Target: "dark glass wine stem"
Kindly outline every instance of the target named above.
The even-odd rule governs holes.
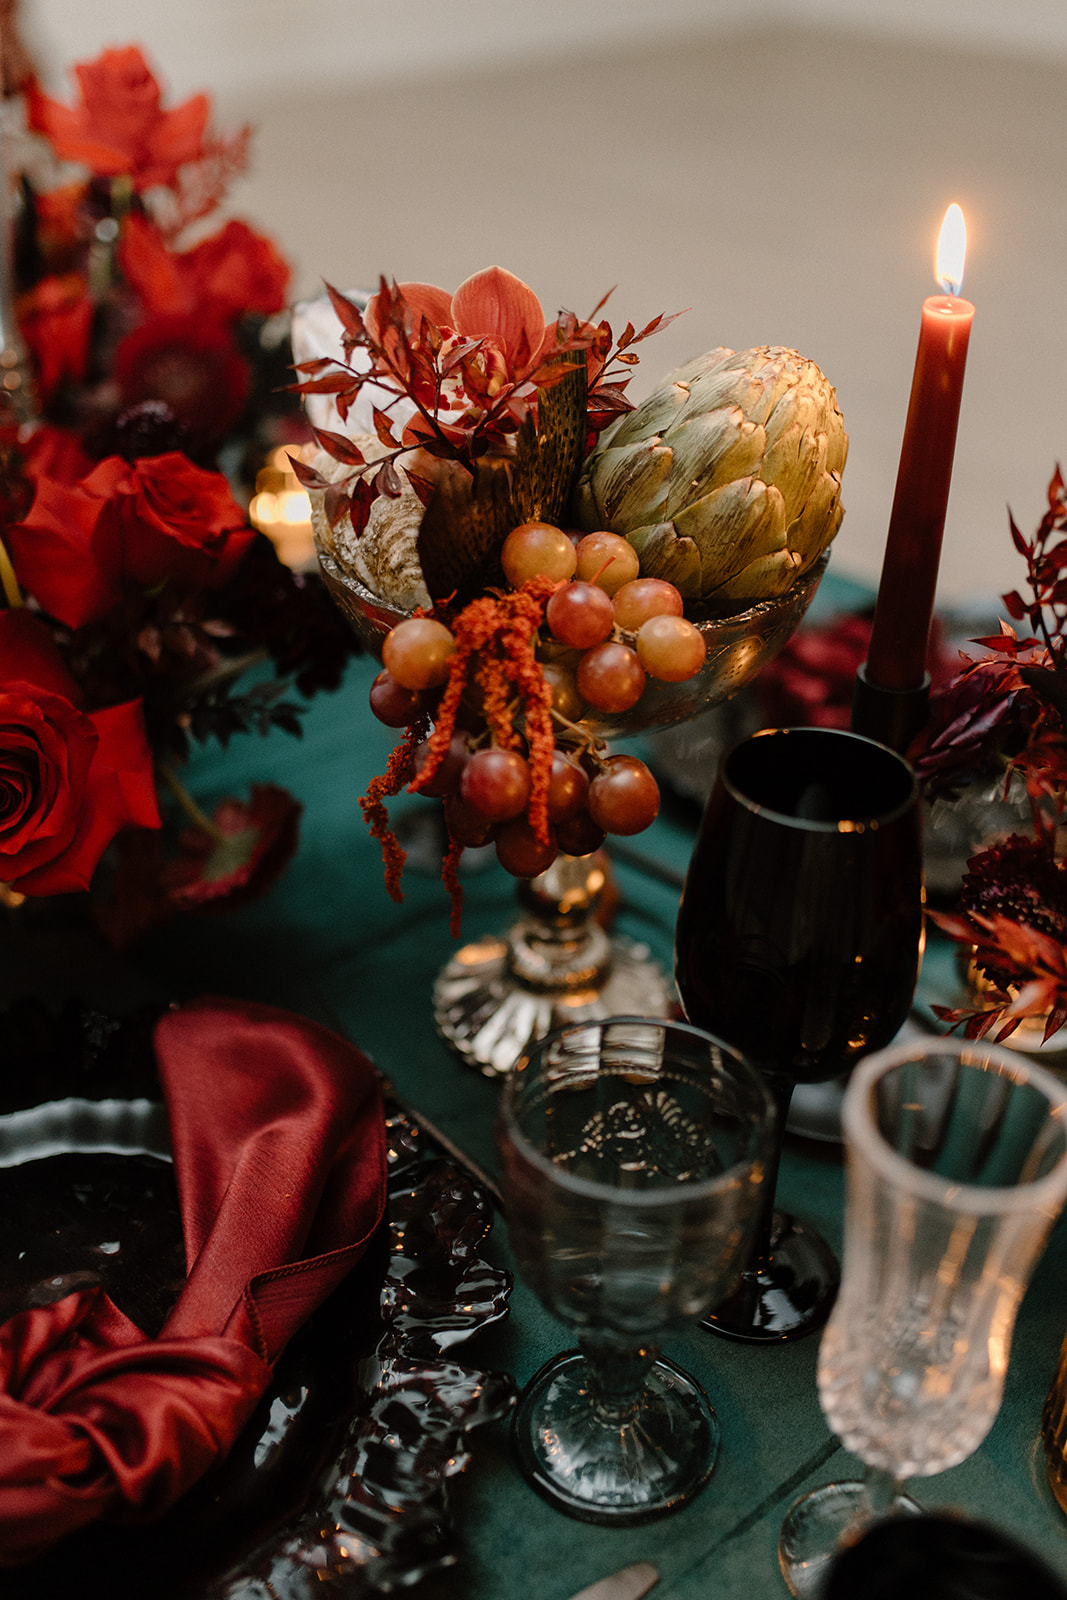
[[[754,1233],[755,1242],[746,1271],[750,1273],[758,1271],[771,1257],[774,1231],[775,1199],[779,1167],[784,1141],[789,1106],[793,1088],[793,1082],[774,1074],[764,1074],[764,1081],[772,1097],[774,1108],[767,1164],[761,1188],[761,1200]]]
[[[627,1424],[636,1414],[645,1378],[658,1353],[656,1348],[644,1345],[624,1346],[592,1334],[579,1335],[578,1345],[589,1367],[592,1410],[601,1422],[613,1427]]]

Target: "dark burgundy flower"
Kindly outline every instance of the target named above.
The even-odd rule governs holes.
[[[251,391],[251,373],[229,330],[220,323],[192,314],[151,318],[121,340],[115,354],[114,375],[120,389],[122,406],[126,409],[145,401],[162,401],[197,439],[218,442],[236,425],[243,413]]]
[[[998,917],[1048,934],[1067,946],[1067,872],[1056,857],[1051,839],[1012,835],[970,859],[961,886],[959,904],[962,914],[990,919]],[[1002,989],[1017,980],[1009,969],[987,969],[987,976]]]
[[[164,867],[161,881],[170,901],[180,910],[228,910],[260,897],[274,884],[295,852],[302,806],[285,790],[273,784],[253,785],[249,803],[227,797],[214,811],[212,833],[194,826],[182,834],[183,856]]]

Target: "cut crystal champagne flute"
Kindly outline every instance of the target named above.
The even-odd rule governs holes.
[[[818,1365],[819,1397],[831,1429],[868,1468],[864,1481],[831,1483],[798,1499],[784,1520],[779,1547],[781,1570],[793,1595],[816,1595],[834,1551],[885,1512],[918,1509],[901,1495],[904,1479],[941,1473],[975,1452],[999,1411],[1017,1308],[1055,1217],[1067,1195],[1067,1088],[1038,1064],[987,1043],[940,1038],[894,1047],[862,1061],[846,1089],[842,1112],[848,1179],[843,1279],[838,1300],[821,1342]]]
[[[921,826],[917,786],[909,764],[888,748],[852,733],[827,729],[764,730],[726,752],[706,807],[678,913],[674,971],[687,1019],[736,1048],[763,1071],[776,1103],[776,1152],[781,1146],[790,1095],[796,1082],[816,1082],[842,1075],[860,1056],[890,1043],[904,1022],[913,998],[923,938]],[[823,1325],[833,1303],[839,1272],[830,1249],[810,1226],[774,1211],[777,1155],[769,1168],[756,1248],[737,1289],[712,1315],[707,1326],[737,1339],[768,1342],[801,1335]]]
[[[497,1124],[509,1233],[520,1271],[546,1307],[576,1332],[579,1348],[553,1358],[525,1387],[515,1415],[513,1435],[520,1468],[535,1488],[558,1508],[583,1520],[623,1525],[649,1521],[681,1505],[705,1483],[715,1464],[719,1425],[698,1383],[657,1352],[665,1333],[700,1314],[727,1287],[746,1254],[768,1153],[773,1106],[758,1074],[736,1053],[682,1023],[615,1017],[559,1029],[524,1053],[505,1082]]]

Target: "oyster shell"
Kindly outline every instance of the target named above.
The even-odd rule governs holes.
[[[332,526],[324,511],[324,490],[311,491],[311,519],[317,542],[343,569],[352,572],[362,584],[389,607],[404,612],[432,605],[418,554],[418,538],[424,507],[408,480],[401,461],[395,464],[403,489],[395,499],[381,494],[373,501],[365,528],[357,535],[347,514]],[[322,476],[332,482],[348,477],[350,470],[322,451],[312,463]],[[387,452],[375,435],[358,435],[354,440],[368,461],[379,459]]]

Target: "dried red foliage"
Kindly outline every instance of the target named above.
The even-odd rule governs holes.
[[[629,368],[639,359],[631,347],[668,325],[673,316],[658,316],[638,332],[629,323],[617,343],[607,322],[594,322],[605,301],[584,322],[566,310],[547,326],[534,291],[514,275],[494,266],[469,278],[452,296],[434,286],[381,280],[379,290],[363,312],[338,290],[326,285],[343,327],[343,360],[323,358],[300,364],[302,394],[332,394],[343,420],[368,382],[394,396],[387,406],[374,410],[374,425],[389,454],[369,464],[351,441],[331,431],[317,434],[323,449],[354,470],[352,482],[363,486],[346,508],[357,531],[365,523],[370,497],[365,490],[396,496],[401,490],[393,462],[418,446],[439,459],[458,461],[471,470],[482,455],[502,452],[529,415],[536,421],[538,392],[564,378],[570,369],[565,357],[572,351],[585,351],[588,381],[587,422],[591,437],[632,405],[625,396]],[[310,468],[298,470],[306,486],[339,492]],[[352,363],[356,351],[364,352],[360,367]]]
[[[1063,742],[1067,707],[1067,492],[1058,466],[1048,486],[1048,507],[1031,542],[1025,539],[1010,518],[1012,542],[1026,561],[1030,599],[1015,590],[1002,598],[1014,623],[1026,623],[1031,631],[1019,633],[1011,622],[1001,621],[999,634],[972,640],[990,653],[981,659],[965,659],[963,671],[932,698],[930,721],[909,752],[925,791],[930,795],[953,794],[968,777],[998,769],[1006,761],[1024,776],[1033,798],[1049,797],[1060,811],[1067,782],[1067,743]]]
[[[1013,622],[1002,621],[999,634],[975,640],[991,654],[971,662],[934,702],[934,715],[910,754],[927,793],[952,795],[966,779],[984,771],[1003,769],[1006,787],[1017,772],[1024,778],[1031,805],[1033,837],[1016,836],[972,858],[961,888],[961,914],[934,918],[957,941],[976,947],[976,962],[992,986],[988,1005],[977,1010],[938,1008],[942,1018],[977,1038],[997,1027],[997,1038],[1007,1038],[1024,1016],[1047,1015],[1045,1038],[1067,1022],[1067,869],[1057,853],[1057,834],[1067,809],[1067,491],[1058,466],[1048,486],[1048,506],[1032,541],[1025,539],[1011,518],[1011,535],[1016,549],[1026,561],[1029,598],[1015,590],[1002,598]]]

